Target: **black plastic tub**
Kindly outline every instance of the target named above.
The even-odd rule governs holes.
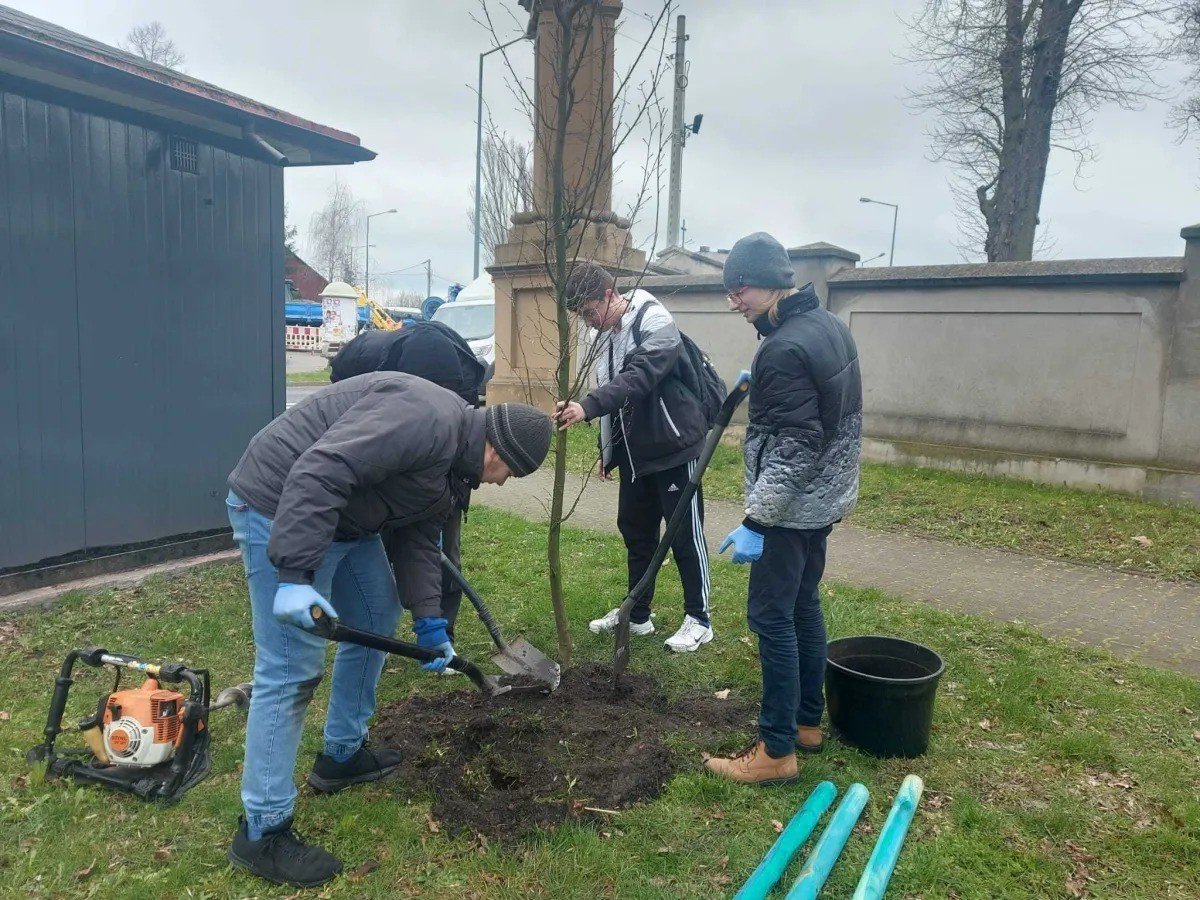
[[[926,753],[931,730],[936,690],[945,665],[940,655],[927,647],[895,637],[879,636],[859,636],[837,639],[829,643],[826,676],[826,700],[831,727],[843,741],[870,754],[881,757],[915,757]]]

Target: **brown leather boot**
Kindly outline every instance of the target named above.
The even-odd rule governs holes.
[[[705,768],[711,773],[738,783],[766,786],[785,784],[794,781],[798,778],[798,768],[795,753],[790,753],[783,757],[775,758],[768,754],[764,743],[760,739],[730,758],[710,758],[705,763]]]
[[[823,748],[823,735],[820,726],[808,726],[800,725],[797,732],[796,745],[798,751],[806,753],[819,753]]]

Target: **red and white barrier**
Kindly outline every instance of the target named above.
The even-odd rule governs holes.
[[[317,326],[285,326],[285,350],[319,352],[321,348],[321,328]]]

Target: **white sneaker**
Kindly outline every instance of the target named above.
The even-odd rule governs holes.
[[[616,630],[618,620],[619,608],[614,608],[601,618],[590,621],[588,626],[590,631],[595,634],[610,633]],[[652,621],[648,620],[644,623],[630,623],[630,634],[639,636],[653,634],[655,630]]]
[[[692,616],[687,615],[678,631],[663,643],[668,650],[675,652],[694,652],[702,645],[713,640],[714,633],[711,627],[703,624]]]

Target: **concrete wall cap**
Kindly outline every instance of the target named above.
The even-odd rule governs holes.
[[[824,242],[818,242],[790,248],[787,251],[789,258],[795,259],[799,258],[828,257],[840,258],[856,262],[862,259],[860,255],[844,248]]]
[[[1148,257],[1101,259],[1031,261],[950,265],[890,267],[873,267],[862,269],[844,269],[829,277],[830,286],[885,286],[952,285],[974,283],[1051,283],[1178,282],[1184,277],[1184,261],[1182,257]]]

